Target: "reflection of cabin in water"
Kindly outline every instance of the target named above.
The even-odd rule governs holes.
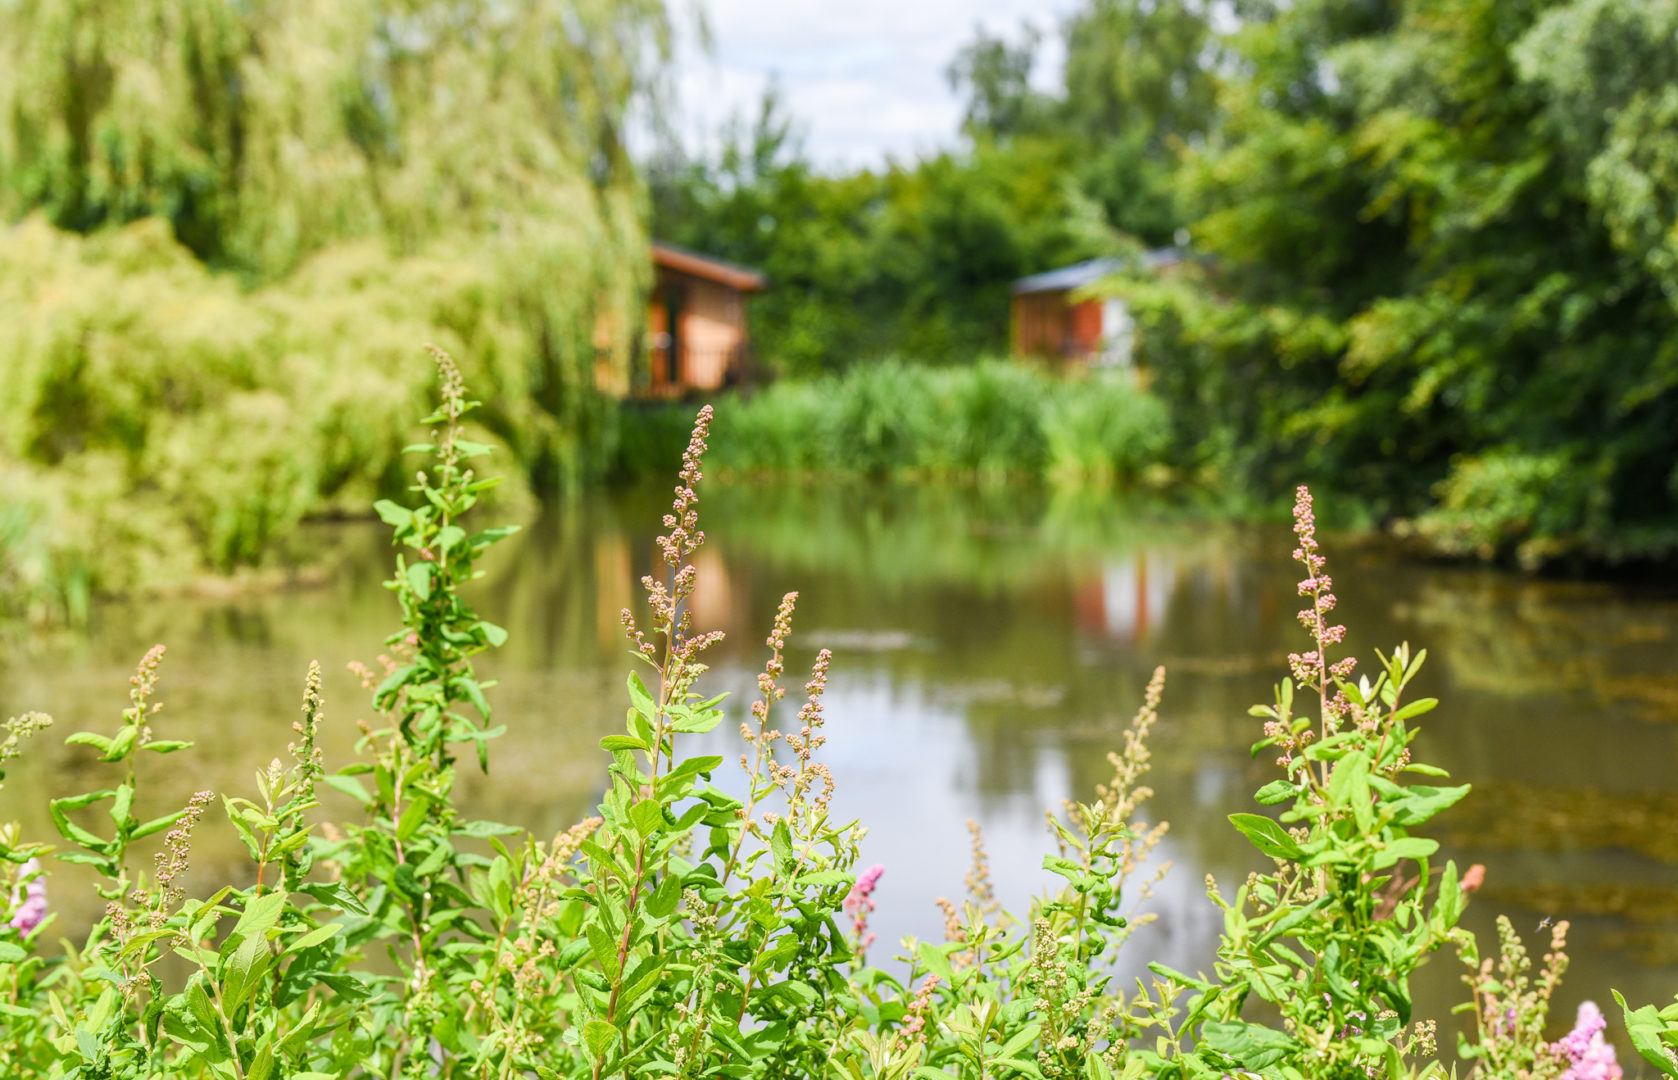
[[[1019,279],[1012,284],[1011,338],[1013,355],[1059,361],[1079,366],[1129,368],[1135,360],[1135,322],[1123,298],[1084,296],[1083,289],[1133,266],[1153,272],[1177,265],[1185,256],[1179,248],[1161,248],[1131,258],[1099,258]]]
[[[1146,637],[1164,614],[1177,583],[1177,567],[1170,558],[1156,556],[1152,565],[1147,554],[1139,552],[1129,558],[1110,562],[1078,585],[1075,602],[1078,624],[1085,631],[1113,639],[1139,641]]]
[[[741,381],[745,377],[751,353],[746,314],[746,296],[765,287],[763,274],[663,243],[651,246],[657,281],[649,298],[648,334],[639,392],[654,396],[678,396],[691,390],[712,390]]]

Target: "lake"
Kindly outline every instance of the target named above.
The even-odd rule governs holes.
[[[940,938],[939,895],[960,899],[969,859],[966,818],[982,824],[1000,897],[1017,912],[1046,881],[1044,809],[1093,792],[1156,664],[1168,669],[1146,815],[1172,823],[1158,856],[1173,864],[1147,907],[1159,916],[1126,946],[1131,971],[1156,958],[1184,970],[1208,969],[1220,920],[1203,891],[1208,872],[1230,893],[1259,859],[1227,822],[1274,773],[1273,754],[1249,755],[1261,723],[1246,713],[1286,671],[1286,652],[1304,648],[1286,528],[1237,526],[1181,509],[1006,489],[734,485],[703,491],[696,626],[726,631],[708,679],[743,712],[766,654],[763,641],[782,593],[800,591],[788,663],[787,721],[817,648],[834,650],[825,754],[837,778],[836,812],[868,824],[863,863],[883,863],[873,956],[882,960],[904,934]],[[1430,651],[1418,692],[1441,698],[1415,750],[1477,791],[1429,828],[1461,866],[1482,861],[1489,871],[1467,919],[1493,954],[1492,916],[1506,911],[1539,955],[1541,918],[1573,922],[1561,1016],[1586,996],[1612,1007],[1611,985],[1634,1001],[1669,1002],[1678,976],[1678,591],[1662,583],[1584,583],[1406,562],[1380,542],[1330,539],[1326,542],[1350,649],[1367,658],[1404,640]],[[141,817],[164,812],[201,787],[253,796],[253,771],[285,752],[311,658],[326,669],[328,767],[347,762],[369,699],[345,664],[373,660],[395,623],[395,602],[380,585],[390,555],[381,526],[313,526],[337,568],[320,586],[244,595],[174,597],[105,604],[88,634],[40,643],[0,665],[0,710],[51,712],[59,725],[29,750],[0,795],[0,821],[20,817],[34,837],[49,836],[48,796],[108,784],[87,749],[60,744],[77,727],[115,728],[134,663],[153,642],[166,643],[157,737],[197,739],[193,751],[145,761]],[[595,741],[622,728],[628,656],[618,617],[651,569],[664,495],[638,492],[590,497],[551,513],[493,551],[471,595],[481,613],[511,630],[509,645],[481,666],[501,680],[491,697],[510,734],[493,745],[489,777],[462,763],[460,788],[473,813],[551,834],[586,813],[598,797],[605,759]],[[209,816],[195,841],[197,883],[242,871],[233,830]],[[1417,980],[1424,1016],[1460,999],[1463,965],[1440,953]],[[84,884],[60,875],[52,900],[71,925],[101,908]],[[701,744],[734,760],[737,722],[729,720]]]

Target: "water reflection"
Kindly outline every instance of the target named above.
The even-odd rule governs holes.
[[[1107,760],[1157,663],[1170,672],[1155,748],[1151,813],[1174,824],[1159,856],[1175,864],[1154,902],[1161,919],[1133,939],[1126,967],[1154,958],[1188,970],[1207,967],[1219,921],[1203,893],[1207,872],[1231,886],[1255,866],[1253,853],[1225,821],[1272,772],[1246,750],[1258,732],[1246,706],[1267,696],[1300,639],[1287,535],[1216,524],[1182,511],[1054,499],[1035,492],[940,489],[841,490],[734,487],[706,497],[697,622],[729,634],[713,656],[715,686],[749,694],[763,658],[762,641],[782,592],[801,591],[788,669],[807,668],[819,646],[836,650],[827,709],[838,810],[870,825],[864,858],[887,865],[874,922],[882,943],[942,931],[934,897],[960,894],[968,859],[966,818],[983,823],[1003,900],[1019,908],[1043,883],[1044,811],[1108,778]],[[1563,1016],[1581,996],[1664,1000],[1678,978],[1678,723],[1678,672],[1670,661],[1678,598],[1653,589],[1529,581],[1487,572],[1399,564],[1379,547],[1340,545],[1335,567],[1342,612],[1360,652],[1408,640],[1431,649],[1422,689],[1447,703],[1428,725],[1418,752],[1481,789],[1444,822],[1449,855],[1491,867],[1471,921],[1485,934],[1497,909],[1510,911],[1527,932],[1546,914],[1576,922]],[[392,624],[392,604],[378,584],[387,555],[381,530],[353,526],[322,533],[347,566],[327,587],[292,593],[125,604],[104,608],[89,638],[47,646],[0,669],[0,709],[46,708],[68,730],[116,722],[131,665],[154,640],[168,643],[159,736],[199,739],[192,753],[143,763],[156,813],[203,787],[246,794],[251,773],[284,748],[309,659],[327,667],[328,760],[349,758],[367,696],[343,669],[349,659],[371,660]],[[661,496],[655,491],[583,501],[527,529],[497,552],[474,600],[513,632],[510,644],[488,663],[507,737],[495,746],[492,779],[464,770],[460,784],[473,812],[550,833],[570,823],[596,800],[603,759],[594,742],[621,722],[626,654],[618,611],[638,604],[637,578],[652,571]],[[37,835],[46,835],[48,793],[103,783],[88,754],[50,740],[34,748],[0,798]],[[194,862],[201,881],[234,871],[239,851],[231,830],[205,823]],[[1456,998],[1456,962],[1440,956],[1417,986],[1437,1005]],[[95,911],[92,895],[70,898],[62,881],[55,900],[72,920]],[[733,760],[726,723],[710,741]]]

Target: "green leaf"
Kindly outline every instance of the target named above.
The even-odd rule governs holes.
[[[124,783],[117,788],[117,793],[108,812],[113,823],[120,827],[129,821],[129,815],[132,805],[134,790],[130,784]]]
[[[1388,842],[1383,850],[1378,852],[1373,863],[1373,868],[1379,870],[1393,865],[1401,859],[1422,859],[1432,855],[1438,850],[1439,843],[1432,839],[1420,837],[1405,837]]]
[[[431,594],[433,573],[433,564],[423,560],[408,564],[405,573],[405,579],[412,590],[422,602],[428,600]]]
[[[191,741],[179,740],[159,740],[146,743],[143,747],[145,750],[164,755],[190,748],[195,744]]]
[[[478,820],[473,820],[453,825],[452,834],[480,838],[486,838],[494,836],[503,836],[523,833],[525,831],[518,827],[502,823]]]
[[[519,531],[520,526],[514,525],[487,528],[474,534],[467,541],[469,548],[475,551],[484,548],[505,538]]]
[[[1174,983],[1203,992],[1213,990],[1214,984],[1193,976],[1188,975],[1159,962],[1151,962],[1146,965],[1151,972]]]
[[[997,1053],[998,1058],[1011,1058],[1028,1048],[1038,1037],[1041,1031],[1041,1025],[1037,1023],[1030,1023],[1021,1028],[1005,1042],[1001,1046]]]
[[[615,981],[620,977],[621,970],[618,958],[618,942],[614,941],[604,928],[597,923],[589,923],[585,929],[589,942],[597,963],[609,979]]]
[[[1653,1005],[1645,1005],[1635,1010],[1629,1008],[1619,991],[1611,990],[1612,994],[1622,1010],[1628,1035],[1634,1048],[1647,1060],[1667,1076],[1678,1077],[1678,1067],[1667,1057],[1661,1036],[1667,1029],[1667,1025],[1660,1017]]]
[[[725,715],[721,709],[710,709],[694,710],[683,707],[678,709],[673,707],[671,728],[673,732],[700,734],[707,733],[716,728]]]
[[[244,910],[233,930],[234,934],[243,933],[254,936],[261,936],[278,923],[287,903],[287,895],[283,892],[276,890],[261,895],[246,902]]]
[[[115,790],[104,790],[75,796],[50,800],[49,811],[61,835],[66,839],[82,847],[102,851],[106,848],[108,842],[71,821],[68,816],[68,811],[84,808],[94,802],[117,795]]]
[[[1437,788],[1424,785],[1416,785],[1407,789],[1402,797],[1391,801],[1394,811],[1393,823],[1407,828],[1424,823],[1443,810],[1453,805],[1467,795],[1471,789],[1471,785],[1443,788]]]
[[[1304,853],[1293,839],[1275,821],[1260,815],[1240,813],[1228,816],[1231,822],[1258,850],[1271,857],[1297,861]]]
[[[508,632],[499,625],[486,621],[480,620],[475,627],[482,633],[486,642],[492,647],[501,647],[508,638]]]
[[[327,785],[349,796],[363,805],[370,805],[374,800],[360,782],[352,777],[335,774],[330,774],[321,778]]]
[[[1403,722],[1425,714],[1437,707],[1439,701],[1435,698],[1421,698],[1404,705],[1395,712],[1392,719],[1396,722]]]
[[[655,799],[647,798],[639,801],[631,808],[629,816],[633,827],[644,837],[650,836],[664,827],[665,821],[661,805]]]
[[[396,828],[396,840],[401,843],[406,843],[429,815],[430,799],[420,794],[416,789],[414,799],[403,810]]]
[[[272,1046],[264,1044],[258,1051],[245,1075],[246,1080],[273,1080],[275,1073],[275,1060]]]
[[[917,955],[922,965],[943,980],[946,986],[953,983],[955,978],[953,969],[943,950],[929,942],[921,942],[918,948]]]
[[[650,753],[650,747],[640,739],[626,735],[610,735],[602,738],[599,742],[600,748],[612,752],[623,750],[636,750]]]
[[[91,732],[81,731],[72,734],[65,739],[65,745],[90,745],[99,751],[101,755],[108,753],[113,743],[113,739]]]
[[[1206,1045],[1234,1058],[1247,1069],[1262,1070],[1282,1059],[1303,1049],[1300,1043],[1285,1033],[1250,1023],[1209,1021],[1202,1026],[1202,1036]]]
[[[667,872],[652,895],[647,899],[647,911],[656,918],[667,918],[674,913],[681,899],[683,891],[682,879],[678,874]]]
[[[793,864],[794,858],[790,829],[785,818],[781,818],[776,823],[771,835],[771,847],[777,864],[783,867],[789,867]]]
[[[332,937],[342,928],[342,924],[332,923],[317,928],[305,934],[285,946],[284,955],[294,954],[318,944]]]
[[[654,719],[656,711],[656,706],[639,673],[632,670],[627,676],[627,686],[632,705],[637,712],[650,721]]]
[[[242,938],[226,965],[222,995],[227,1013],[232,1014],[243,1004],[246,996],[255,989],[271,964],[272,958],[266,937],[259,932],[252,932]],[[236,929],[232,936],[237,938],[240,932]]]
[[[724,758],[720,756],[699,756],[683,760],[672,769],[665,779],[665,783],[690,775],[701,774],[708,774],[713,771],[723,763]]]
[[[599,1020],[591,1020],[583,1026],[583,1037],[596,1062],[604,1062],[619,1039],[619,1032],[612,1024]]]
[[[449,551],[457,544],[467,536],[464,530],[453,524],[441,528],[436,535],[435,545],[440,560],[446,559]]]
[[[1254,796],[1256,802],[1262,805],[1276,805],[1296,797],[1301,792],[1301,787],[1296,783],[1284,780],[1277,780],[1264,785]]]
[[[24,960],[27,955],[26,951],[16,943],[0,941],[0,963],[15,964]]]
[[[382,499],[373,503],[373,509],[385,523],[398,528],[406,527],[411,523],[413,516],[412,511],[389,500]]]

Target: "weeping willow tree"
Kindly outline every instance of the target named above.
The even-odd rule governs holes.
[[[40,491],[41,469],[99,474],[105,494],[166,500],[209,564],[248,562],[302,513],[398,478],[402,426],[425,395],[426,367],[410,360],[421,340],[436,339],[462,352],[489,434],[506,444],[538,489],[582,479],[611,421],[595,387],[625,381],[629,334],[597,335],[600,327],[630,328],[648,272],[640,186],[623,143],[627,113],[656,87],[671,31],[659,0],[0,0],[0,253],[0,506]],[[255,485],[276,492],[262,511],[227,511],[214,496],[183,500],[170,484],[250,488],[251,465],[225,450],[227,439],[270,432],[285,465]],[[32,495],[33,518],[49,523],[57,512]]]

